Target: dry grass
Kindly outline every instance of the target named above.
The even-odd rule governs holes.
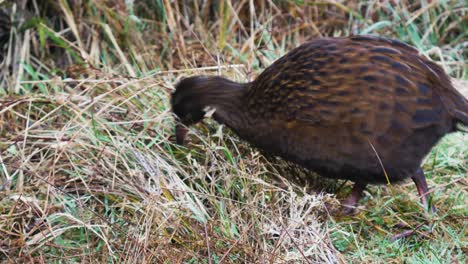
[[[192,145],[190,151],[178,149],[167,140],[172,130],[172,119],[167,110],[167,78],[153,76],[150,80],[100,79],[86,79],[72,83],[63,81],[42,81],[45,87],[53,86],[63,92],[44,95],[10,96],[3,100],[2,131],[7,131],[2,146],[2,159],[6,174],[3,183],[2,230],[6,232],[1,244],[6,257],[15,255],[27,258],[38,255],[48,258],[56,255],[95,262],[102,258],[111,260],[131,262],[171,260],[176,263],[190,258],[202,259],[211,255],[228,260],[256,261],[267,256],[273,260],[301,259],[303,254],[327,262],[336,260],[333,248],[315,213],[323,204],[321,196],[310,195],[298,196],[293,190],[283,189],[261,180],[267,168],[258,160],[262,157],[245,146],[239,146],[238,153],[229,153],[219,145],[238,140],[229,137]],[[315,248],[304,248],[311,244],[316,244]]]
[[[453,77],[466,80],[466,9],[462,1],[412,3],[405,1],[395,4],[384,1],[303,1],[141,1],[137,3],[91,1],[21,1],[0,3],[0,98],[0,259],[10,262],[264,263],[322,263],[428,261],[436,259],[426,252],[438,252],[439,259],[463,263],[466,250],[466,178],[468,151],[467,136],[459,134],[447,139],[429,156],[425,169],[429,171],[439,215],[428,218],[436,224],[434,231],[424,230],[414,241],[390,243],[389,238],[399,230],[391,227],[401,220],[413,227],[428,220],[421,213],[411,184],[396,187],[401,196],[393,197],[386,188],[372,188],[365,197],[363,213],[351,219],[330,219],[324,209],[324,202],[337,203],[333,196],[309,191],[321,184],[290,183],[281,176],[297,173],[277,160],[269,161],[225,129],[210,122],[191,131],[192,140],[187,149],[172,144],[173,121],[169,109],[169,96],[178,77],[194,74],[221,74],[238,81],[252,80],[261,70],[292,47],[314,37],[369,33],[397,37],[412,44],[441,63]],[[463,81],[458,81],[460,89],[467,88]]]

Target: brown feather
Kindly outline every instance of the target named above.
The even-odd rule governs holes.
[[[216,108],[214,118],[232,129],[242,138],[264,151],[281,157],[332,178],[350,179],[361,184],[372,183],[386,183],[385,170],[393,183],[419,172],[422,160],[442,136],[453,131],[457,122],[467,123],[468,101],[452,85],[449,78],[437,64],[420,55],[417,50],[399,41],[384,38],[367,36],[317,39],[297,47],[268,67],[251,83],[239,84],[220,77],[212,77],[208,83],[205,77],[190,77],[178,84],[172,99],[174,112],[182,120],[190,115],[200,116],[199,120],[190,120],[189,124],[200,121],[205,105]]]

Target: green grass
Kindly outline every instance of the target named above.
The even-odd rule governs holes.
[[[392,186],[393,192],[387,186],[370,186],[360,204],[360,213],[354,217],[334,218],[326,214],[325,203],[338,204],[334,195],[314,192],[324,186],[341,198],[349,191],[351,184],[324,179],[293,168],[278,160],[264,157],[225,128],[211,121],[191,129],[189,147],[176,146],[171,141],[174,125],[169,109],[169,97],[175,82],[182,76],[197,74],[220,74],[238,81],[252,80],[264,68],[292,48],[311,38],[365,33],[393,37],[413,45],[442,65],[451,76],[457,79],[457,87],[466,92],[468,74],[466,44],[468,23],[464,1],[422,1],[394,4],[378,1],[358,1],[344,5],[329,2],[295,1],[255,1],[252,9],[247,1],[201,1],[179,1],[179,5],[161,1],[138,1],[109,6],[100,1],[29,1],[23,11],[15,1],[0,3],[0,22],[0,205],[0,260],[10,262],[120,262],[181,263],[337,263],[465,263],[467,248],[467,200],[468,136],[459,132],[445,137],[425,160],[424,167],[438,212],[427,216],[418,201],[416,187],[410,182]],[[431,223],[433,227],[421,226],[415,236],[394,242],[390,239],[396,234],[422,223]],[[286,181],[290,175],[309,178],[308,183]],[[407,228],[397,227],[401,222],[407,223]]]
[[[365,208],[361,214],[348,220],[329,223],[333,244],[342,252],[347,252],[351,260],[358,262],[383,263],[382,256],[393,258],[410,263],[453,263],[454,259],[465,262],[467,228],[466,221],[466,205],[467,199],[466,192],[467,150],[467,136],[458,133],[446,137],[438,144],[427,158],[424,167],[428,180],[433,192],[433,202],[438,210],[436,214],[425,214],[421,204],[417,204],[417,193],[412,182],[396,188],[394,196],[388,189],[380,187],[372,187],[370,193],[364,200]],[[404,240],[392,241],[392,237],[405,229],[396,226],[404,221],[410,227],[415,228],[422,223],[426,224],[420,228],[417,235]],[[429,228],[428,222],[432,224],[434,228]]]

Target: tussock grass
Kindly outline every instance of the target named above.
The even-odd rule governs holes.
[[[173,121],[169,110],[169,96],[178,77],[196,74],[220,74],[238,81],[250,81],[265,67],[293,47],[311,38],[355,34],[376,34],[398,38],[415,46],[438,62],[456,79],[457,87],[465,91],[468,71],[466,66],[467,10],[463,1],[401,1],[397,3],[382,1],[118,1],[113,4],[100,1],[20,1],[0,3],[0,204],[0,259],[9,262],[116,262],[183,263],[335,263],[466,262],[466,242],[466,182],[468,151],[468,136],[460,133],[446,137],[427,158],[424,166],[438,211],[436,215],[424,215],[412,183],[392,187],[394,196],[388,187],[369,187],[360,214],[351,218],[334,219],[328,216],[323,203],[337,203],[332,195],[313,192],[324,185],[341,197],[346,194],[350,184],[323,184],[324,180],[275,159],[265,157],[234,136],[226,129],[210,121],[191,130],[188,148],[172,145]],[[417,236],[392,243],[391,237],[402,230],[400,223],[419,230]],[[293,174],[300,181],[289,182]],[[433,229],[429,229],[424,223],[433,223]]]
[[[173,126],[172,119],[167,110],[168,95],[165,78],[154,76],[150,79],[89,79],[73,82],[74,88],[69,86],[70,82],[56,81],[41,81],[49,95],[10,96],[5,98],[2,119],[6,141],[2,141],[2,159],[4,167],[3,196],[2,201],[6,210],[1,213],[7,217],[1,228],[8,231],[2,243],[7,257],[18,254],[28,258],[37,255],[50,259],[71,256],[71,260],[159,262],[169,260],[176,262],[191,260],[196,262],[209,258],[228,261],[257,262],[263,257],[273,261],[301,259],[305,256],[326,262],[337,261],[333,247],[316,214],[323,206],[322,196],[308,195],[300,196],[291,189],[281,189],[261,178],[267,173],[259,154],[242,145],[232,148],[239,141],[219,131],[212,139],[200,139],[188,149],[181,149],[168,141]],[[52,91],[51,82],[58,91]]]

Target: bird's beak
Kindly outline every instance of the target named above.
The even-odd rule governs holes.
[[[180,145],[183,145],[185,141],[185,138],[188,132],[188,128],[181,123],[179,121],[176,125],[175,132],[176,139],[176,143]]]

